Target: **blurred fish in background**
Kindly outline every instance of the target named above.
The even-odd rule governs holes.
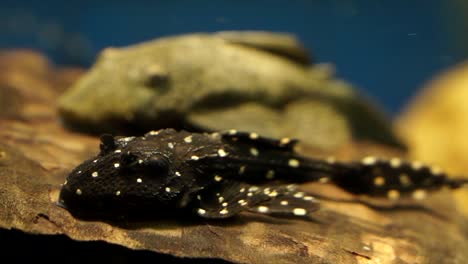
[[[311,1],[303,0],[290,2],[276,1],[251,1],[247,2],[231,1],[216,2],[205,0],[195,2],[185,1],[122,1],[102,2],[85,0],[71,3],[53,0],[39,2],[27,0],[20,1],[4,0],[0,5],[0,48],[32,48],[46,53],[57,64],[90,66],[98,52],[107,46],[123,46],[163,36],[194,32],[210,32],[222,30],[263,30],[289,32],[298,36],[318,62],[330,62],[336,65],[338,76],[361,88],[365,93],[371,95],[391,113],[397,113],[408,99],[415,94],[416,90],[434,74],[465,59],[468,55],[468,41],[465,33],[468,26],[465,14],[468,4],[461,0],[441,1],[432,0],[422,3],[403,1],[366,1],[354,0]]]

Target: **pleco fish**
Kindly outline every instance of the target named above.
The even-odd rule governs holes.
[[[165,129],[158,131],[152,131],[141,137],[114,137],[106,134],[101,137],[101,152],[95,157],[83,163],[73,170],[63,185],[60,195],[60,204],[74,214],[80,216],[113,216],[124,217],[134,213],[141,214],[152,212],[163,214],[175,211],[197,215],[204,218],[227,218],[244,211],[275,215],[306,216],[318,209],[318,202],[314,197],[297,189],[295,184],[311,181],[329,181],[352,193],[387,197],[394,200],[404,196],[420,199],[426,197],[426,192],[443,187],[457,188],[468,182],[466,179],[458,180],[450,179],[438,168],[425,166],[418,162],[409,163],[396,158],[384,160],[369,156],[358,162],[343,163],[330,159],[323,160],[303,157],[293,151],[297,140],[283,138],[278,140],[262,137],[255,133],[248,133],[231,130],[220,133],[205,134]]]
[[[231,128],[257,132],[270,137],[281,137],[289,135],[317,148],[332,150],[353,140],[368,141],[399,147],[404,147],[392,130],[391,121],[375,104],[350,85],[337,78],[329,64],[313,64],[302,44],[292,35],[268,32],[248,31],[235,32],[201,33],[167,37],[121,48],[108,48],[102,52],[91,69],[84,76],[65,92],[58,102],[59,112],[64,124],[82,131],[101,133],[136,134],[167,127],[183,129],[199,132],[227,130]]]

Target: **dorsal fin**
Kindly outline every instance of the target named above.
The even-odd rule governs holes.
[[[278,139],[274,139],[260,136],[256,133],[250,132],[243,132],[232,129],[227,131],[221,132],[222,138],[227,140],[243,142],[245,143],[272,149],[279,149],[289,151],[293,151],[298,141],[297,139],[284,138]]]
[[[290,34],[284,33],[275,33],[263,31],[221,31],[214,35],[232,43],[246,46],[262,50],[280,56],[284,57],[299,64],[310,65],[312,61],[309,54],[302,44],[298,40],[297,38]]]

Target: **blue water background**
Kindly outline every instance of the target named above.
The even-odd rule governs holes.
[[[0,48],[33,48],[47,53],[54,62],[60,64],[90,66],[99,51],[108,46],[122,46],[163,36],[194,32],[208,32],[222,30],[264,30],[290,32],[296,34],[311,52],[317,62],[332,62],[336,67],[337,75],[353,84],[384,106],[389,113],[397,114],[420,87],[437,73],[464,60],[468,55],[466,8],[464,1],[420,1],[338,0],[324,1],[302,0],[280,1],[213,1],[209,0],[187,1],[60,1],[53,0],[35,1],[21,1],[1,0],[0,5]]]

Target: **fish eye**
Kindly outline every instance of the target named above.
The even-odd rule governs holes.
[[[153,87],[158,87],[165,88],[166,84],[167,86],[168,80],[169,80],[168,75],[160,74],[152,74],[146,77],[148,78],[145,80],[145,84],[148,86]]]
[[[149,159],[148,159],[144,162],[144,166],[148,169],[152,171],[160,173],[164,173],[168,172],[169,168],[169,164],[166,160],[159,157],[153,157]]]
[[[168,88],[169,79],[169,75],[168,72],[158,65],[149,65],[144,71],[145,74],[144,83],[146,86],[154,88],[158,88],[160,90],[164,90]]]

